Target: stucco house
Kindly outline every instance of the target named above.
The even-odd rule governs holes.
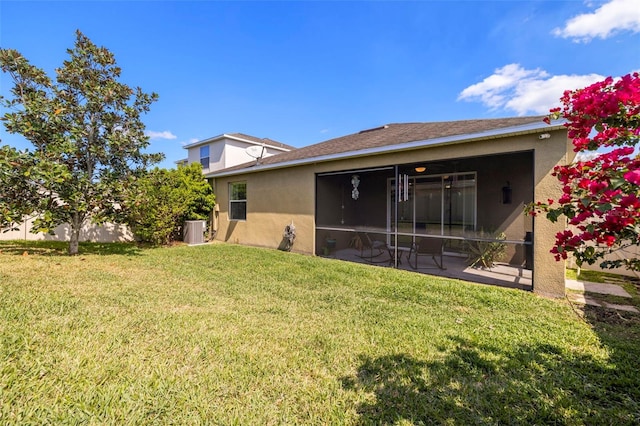
[[[564,296],[564,264],[553,260],[549,252],[556,233],[563,229],[563,224],[523,215],[523,205],[534,200],[558,199],[561,187],[551,173],[554,166],[571,162],[574,155],[565,127],[559,122],[548,125],[538,116],[442,122],[389,124],[238,165],[205,173],[214,185],[218,206],[212,225],[217,240],[248,245],[277,248],[281,243],[284,227],[293,222],[297,231],[293,251],[310,254],[328,253],[336,257],[349,252],[358,259],[374,263],[381,259],[393,266],[420,268],[416,250],[424,239],[438,244],[444,265],[436,264],[432,272],[455,276],[456,269],[464,279],[474,280],[473,273],[480,268],[459,267],[461,260],[469,261],[470,248],[482,248],[496,242],[504,252],[501,263],[514,286],[551,296]],[[487,273],[502,274],[489,269]]]

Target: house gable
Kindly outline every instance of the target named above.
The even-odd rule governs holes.
[[[184,147],[189,152],[185,164],[190,164],[196,162],[201,162],[203,166],[203,172],[208,173],[228,168],[254,160],[246,151],[247,147],[256,146],[263,147],[263,157],[269,157],[296,149],[294,147],[266,138],[263,139],[239,133],[233,133],[231,134],[224,134],[187,145]]]

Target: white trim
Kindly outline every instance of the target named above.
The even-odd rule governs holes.
[[[331,161],[389,153],[438,146],[473,142],[478,140],[495,139],[502,137],[537,133],[541,131],[547,132],[563,128],[564,119],[551,125],[545,123],[541,121],[518,126],[514,126],[467,134],[428,139],[378,147],[312,157],[282,162],[273,164],[261,165],[228,171],[213,172],[205,175],[206,178],[212,178],[225,177],[256,172]]]
[[[386,167],[381,167],[365,169],[357,169],[345,171],[328,172],[318,173],[318,177],[330,176],[335,175],[341,175],[357,173],[363,173],[377,171],[392,170],[394,166],[384,166]]]

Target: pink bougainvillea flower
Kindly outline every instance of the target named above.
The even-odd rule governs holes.
[[[640,170],[636,169],[628,172],[623,175],[624,179],[629,182],[636,185],[640,185]]]
[[[572,200],[572,198],[570,194],[566,194],[565,192],[558,200],[560,204],[566,204],[571,202]]]

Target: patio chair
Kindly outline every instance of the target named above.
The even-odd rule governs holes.
[[[409,254],[409,264],[414,269],[418,269],[419,261],[419,256],[431,256],[432,259],[437,267],[442,270],[447,270],[444,266],[443,260],[444,244],[445,240],[436,238],[421,238],[412,248],[411,252]],[[415,264],[411,263],[412,254],[414,257]]]
[[[402,264],[403,253],[405,253],[410,264],[410,257],[413,252],[414,242],[414,237],[407,235],[398,235],[394,240],[398,243],[394,243],[392,240],[392,244],[386,247],[389,253],[389,264],[393,266],[395,257],[397,256],[398,265]]]
[[[354,245],[355,247],[360,249],[360,257],[373,263],[373,259],[387,252],[387,246],[385,242],[377,240],[372,240],[368,233],[364,232],[356,232],[356,236],[353,238],[357,241]],[[385,262],[388,260],[384,260],[381,262]]]

